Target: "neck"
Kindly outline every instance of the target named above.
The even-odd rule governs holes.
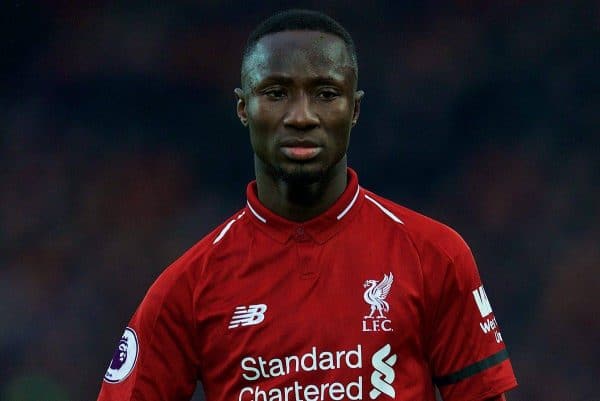
[[[310,184],[288,182],[269,172],[262,162],[255,155],[255,169],[257,185],[258,197],[262,204],[275,213],[289,220],[302,222],[317,216],[327,210],[343,193],[347,184],[347,160],[345,156],[318,181]]]

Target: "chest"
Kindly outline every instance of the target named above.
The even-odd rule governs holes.
[[[322,245],[310,241],[289,243],[279,247],[250,249],[244,259],[231,266],[224,265],[214,277],[209,290],[203,297],[208,302],[199,309],[203,312],[197,318],[202,337],[208,340],[207,352],[224,351],[237,356],[239,360],[246,355],[263,355],[267,357],[301,354],[315,347],[332,352],[354,350],[359,344],[363,349],[375,350],[387,343],[416,350],[420,345],[422,325],[422,281],[418,259],[409,244],[384,242],[365,243],[363,237],[341,243],[335,241]]]
[[[304,391],[314,391],[322,399],[364,399],[382,394],[402,394],[401,399],[434,400],[423,348],[423,304],[421,267],[409,244],[394,240],[365,242],[365,238],[354,237],[321,245],[310,242],[293,242],[278,248],[257,247],[249,250],[235,266],[224,265],[213,276],[213,282],[201,297],[203,308],[198,307],[197,326],[202,340],[203,378],[213,386],[205,388],[210,395],[229,394],[234,398],[251,400],[262,391],[275,399],[289,391],[297,395],[288,399],[310,399]]]

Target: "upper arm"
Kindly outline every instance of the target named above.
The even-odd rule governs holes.
[[[191,310],[192,300],[191,291],[183,275],[176,276],[166,271],[150,289],[130,321],[115,353],[105,376],[99,396],[98,401],[152,400],[190,400],[196,387],[198,361],[196,356],[195,333]]]
[[[516,386],[516,382],[504,343],[500,334],[499,328],[484,289],[473,257],[466,243],[463,249],[445,263],[437,272],[441,276],[434,280],[439,283],[430,298],[437,304],[432,310],[431,325],[431,336],[429,340],[428,355],[434,381],[445,401],[475,400],[479,401],[502,400],[499,396],[505,391]]]

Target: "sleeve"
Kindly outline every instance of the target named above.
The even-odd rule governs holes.
[[[447,264],[443,273],[437,277],[442,279],[437,286],[434,304],[436,305],[431,321],[430,331],[429,358],[434,383],[438,388],[444,401],[481,401],[498,395],[515,387],[517,384],[503,339],[499,327],[484,289],[472,253],[464,243],[459,255]]]
[[[174,275],[173,269],[167,269],[150,288],[122,335],[105,374],[98,401],[151,401],[168,400],[173,401],[190,400],[196,387],[198,360],[196,356],[195,335],[192,302],[193,290],[183,274]]]

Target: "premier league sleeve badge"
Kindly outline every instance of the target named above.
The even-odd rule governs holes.
[[[137,335],[133,329],[127,326],[114,353],[109,366],[104,376],[104,380],[109,383],[119,383],[126,379],[133,370],[137,360],[139,347]]]

